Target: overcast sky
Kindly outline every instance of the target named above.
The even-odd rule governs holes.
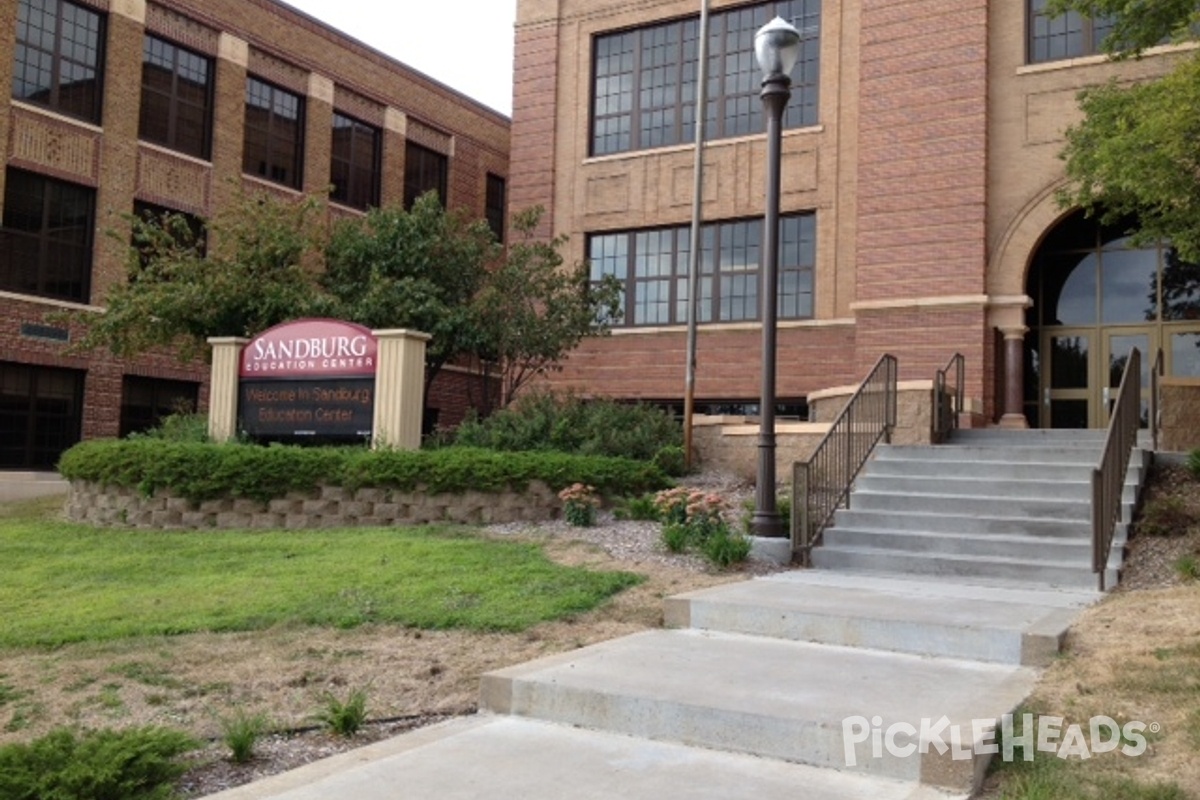
[[[435,0],[283,0],[288,4],[414,68],[476,100],[507,115],[511,115],[513,28],[517,0],[462,0],[444,5]]]

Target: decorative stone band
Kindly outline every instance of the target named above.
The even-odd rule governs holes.
[[[72,481],[66,506],[68,519],[100,526],[114,525],[161,529],[308,529],[341,527],[411,525],[431,523],[484,524],[550,520],[560,516],[562,504],[553,490],[539,481],[532,481],[524,491],[444,493],[431,494],[423,491],[376,488],[349,489],[326,486],[308,494],[294,493],[264,502],[245,498],[221,498],[194,503],[165,491],[148,498],[135,489]]]

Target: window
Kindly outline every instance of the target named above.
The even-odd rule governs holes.
[[[1030,0],[1029,11],[1029,62],[1036,63],[1059,60],[1100,53],[1104,40],[1112,30],[1113,22],[1111,18],[1103,17],[1094,19],[1082,16],[1079,12],[1071,11],[1057,17],[1050,17],[1046,12],[1047,0]]]
[[[485,215],[489,225],[499,241],[503,242],[505,233],[506,211],[506,183],[504,178],[488,172],[486,180]]]
[[[381,161],[381,131],[375,127],[335,112],[333,118],[333,132],[331,165],[332,199],[345,205],[361,209],[379,205]]]
[[[591,154],[595,156],[671,145],[694,141],[699,19],[695,17],[597,37],[594,41]],[[707,136],[714,139],[759,133],[765,130],[760,98],[761,74],[753,54],[753,34],[776,14],[790,21],[801,33],[801,55],[792,73],[792,95],[783,122],[789,129],[817,123],[820,10],[820,0],[784,0],[713,13],[710,17]]]
[[[0,362],[0,469],[53,469],[62,453],[80,440],[84,373],[79,371]]]
[[[89,299],[93,232],[95,220],[95,194],[93,190],[20,170],[10,168],[7,174],[2,227],[0,231],[0,289],[77,302],[85,302]]]
[[[45,106],[59,112],[98,124],[101,118],[104,30],[104,17],[89,9],[64,0],[21,0],[19,4],[12,84],[14,98]]]
[[[418,197],[430,190],[436,191],[443,208],[447,206],[448,160],[447,156],[409,141],[406,147],[404,202],[405,209],[411,209]]]
[[[243,172],[297,189],[301,188],[302,176],[304,110],[303,99],[297,95],[250,76],[247,81],[245,131],[243,158]]]
[[[625,285],[621,308],[613,324],[620,326],[685,324],[687,319],[690,226],[591,235],[587,243],[593,283],[612,275]],[[699,288],[698,321],[704,323],[755,320],[759,318],[760,254],[762,234],[761,219],[708,224],[702,228]],[[815,215],[808,213],[781,218],[778,311],[779,319],[803,319],[812,317],[813,268],[815,261]]]
[[[211,59],[149,35],[144,39],[142,84],[139,129],[139,138],[203,159],[211,158],[211,148],[213,67]]]
[[[158,426],[162,418],[174,413],[192,413],[198,408],[199,384],[195,382],[160,379],[126,375],[123,379],[119,436],[124,437],[132,433],[146,431]]]

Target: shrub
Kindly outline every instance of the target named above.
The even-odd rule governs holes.
[[[1183,499],[1177,496],[1164,496],[1149,501],[1143,506],[1137,527],[1137,533],[1152,536],[1177,536],[1185,534],[1192,521],[1192,517]]]
[[[643,521],[660,521],[659,511],[654,503],[654,496],[649,494],[620,499],[614,510],[614,516],[618,519],[623,519]]]
[[[268,720],[264,714],[249,714],[240,708],[234,715],[220,719],[223,743],[230,749],[232,761],[239,764],[246,763],[253,759],[258,740],[268,727]]]
[[[482,420],[470,418],[459,427],[456,439],[458,445],[506,451],[540,451],[551,450],[579,454],[630,458],[650,462],[665,448],[679,448],[682,442],[681,424],[663,409],[643,404],[627,404],[608,399],[582,400],[572,396],[565,397],[546,392],[525,394],[512,405]],[[668,453],[662,458],[669,462],[672,456]]]
[[[564,517],[569,524],[579,527],[590,527],[595,524],[596,510],[600,504],[600,499],[596,496],[594,487],[580,483],[576,483],[571,486],[559,492],[558,496],[564,503]]]
[[[1190,452],[1187,461],[1187,467],[1193,476],[1200,478],[1200,449],[1197,449]]]
[[[655,453],[652,459],[652,463],[668,475],[674,477],[683,476],[686,472],[686,463],[684,449],[678,446],[670,445],[661,448]]]
[[[1190,581],[1200,578],[1200,560],[1198,560],[1196,554],[1188,554],[1178,558],[1175,562],[1174,566],[1177,573],[1182,579]]]
[[[671,553],[683,553],[693,545],[693,539],[691,530],[685,523],[668,523],[663,526],[661,535],[664,545]]]
[[[263,501],[295,491],[308,493],[321,485],[343,486],[350,489],[371,486],[409,490],[421,486],[433,493],[447,492],[520,490],[538,479],[557,491],[576,482],[594,486],[600,494],[619,495],[659,489],[670,484],[667,476],[651,464],[626,459],[558,453],[507,453],[459,447],[428,451],[369,450],[358,448],[172,442],[142,438],[127,440],[91,440],[74,446],[61,457],[58,470],[69,480],[80,480],[138,489],[149,496],[166,487],[194,502],[220,497],[245,497]]]
[[[207,415],[189,412],[176,412],[162,418],[156,427],[142,433],[130,434],[129,438],[146,438],[176,442],[209,442]]]
[[[341,701],[331,693],[326,692],[322,699],[323,706],[316,716],[317,721],[335,734],[345,737],[351,737],[360,730],[367,720],[367,692],[363,689],[356,689],[351,692],[346,701]]]
[[[174,796],[172,783],[187,769],[178,756],[198,748],[200,743],[183,732],[162,728],[146,727],[121,731],[103,730],[77,734],[67,729],[56,730],[27,744],[11,744],[0,747],[0,796],[8,800],[165,800]]]
[[[724,569],[744,561],[748,558],[751,550],[751,539],[746,536],[731,532],[726,526],[724,529],[713,533],[701,544],[701,551],[709,561],[719,568]]]

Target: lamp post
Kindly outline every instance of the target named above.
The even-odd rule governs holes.
[[[791,24],[777,17],[757,31],[754,39],[756,59],[763,73],[761,96],[766,118],[767,146],[765,209],[762,255],[761,311],[763,339],[759,435],[755,510],[751,525],[754,535],[765,537],[781,537],[787,535],[776,507],[775,430],[779,219],[781,171],[781,140],[783,112],[790,98],[790,73],[800,54],[800,34]]]

